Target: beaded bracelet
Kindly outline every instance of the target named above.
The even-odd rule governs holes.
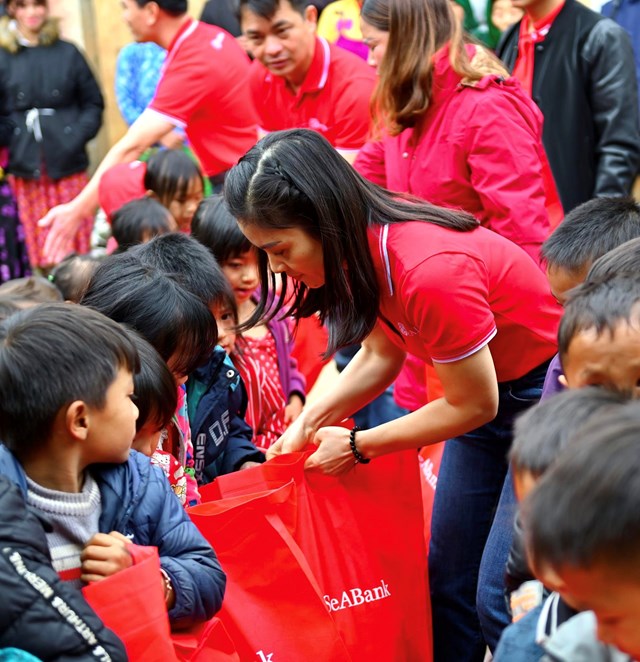
[[[371,461],[369,458],[366,458],[357,450],[355,441],[356,433],[362,429],[355,425],[350,432],[350,447],[356,461],[356,463],[367,464]]]

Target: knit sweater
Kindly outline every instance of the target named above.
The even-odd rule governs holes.
[[[28,492],[27,497],[28,504],[35,508],[53,527],[46,535],[53,566],[63,580],[70,581],[79,588],[81,584],[81,554],[85,545],[99,530],[99,520],[101,512],[101,498],[99,488],[95,480],[87,472],[82,490],[78,493],[61,492],[43,487],[27,477]]]

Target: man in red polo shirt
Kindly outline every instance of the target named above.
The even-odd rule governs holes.
[[[351,163],[368,136],[370,120],[369,102],[376,80],[374,71],[360,58],[315,36],[317,9],[305,0],[240,0],[241,26],[249,47],[256,59],[251,66],[250,87],[254,105],[258,113],[261,132],[265,132],[294,128],[309,128],[320,132]]]
[[[116,164],[133,161],[146,149],[155,144],[177,127],[183,127],[206,175],[215,184],[222,180],[225,172],[256,142],[256,118],[246,84],[249,68],[249,60],[234,38],[222,29],[194,21],[187,16],[187,0],[123,0],[124,17],[137,41],[152,41],[167,49],[168,53],[154,99],[122,138],[108,152],[90,182],[76,198],[67,204],[55,207],[40,221],[43,226],[51,226],[44,250],[51,265],[60,261],[70,250],[70,242],[80,218],[93,214],[98,202],[98,184],[103,173]]]

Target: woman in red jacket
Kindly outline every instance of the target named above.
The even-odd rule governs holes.
[[[412,193],[437,205],[462,209],[476,216],[482,224],[520,245],[538,262],[540,246],[550,232],[543,172],[547,162],[541,141],[542,115],[532,100],[528,98],[495,57],[482,47],[464,43],[458,23],[454,20],[449,0],[365,0],[361,14],[364,39],[370,49],[370,62],[378,69],[379,81],[372,100],[374,124],[381,139],[365,144],[354,165],[363,176],[391,190]],[[551,178],[549,196],[553,197],[555,187]]]
[[[307,406],[270,453],[298,450],[310,441],[320,446],[308,466],[337,475],[380,455],[451,439],[443,461],[447,468],[439,476],[437,495],[443,490],[442,519],[450,524],[437,545],[452,537],[448,564],[454,579],[448,607],[466,604],[477,625],[446,642],[448,660],[471,660],[484,649],[475,614],[474,602],[478,571],[496,505],[505,481],[513,417],[538,399],[549,360],[555,351],[555,335],[560,312],[543,273],[520,247],[483,227],[468,213],[440,208],[419,200],[384,191],[357,174],[318,133],[296,129],[268,135],[230,171],[225,184],[225,197],[245,236],[259,249],[261,299],[249,324],[274,315],[290,299],[292,315],[298,319],[318,313],[329,330],[329,352],[360,341],[363,345],[326,397]],[[333,426],[380,394],[396,377],[407,352],[433,364],[443,386],[444,396],[401,418],[355,434]],[[512,527],[509,516],[495,524],[505,540],[497,543],[489,558],[508,554]]]

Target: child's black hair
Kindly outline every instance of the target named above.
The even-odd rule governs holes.
[[[166,363],[152,345],[134,330],[127,329],[138,353],[140,365],[140,369],[134,376],[134,385],[135,401],[139,414],[136,424],[136,430],[140,431],[147,423],[157,424],[158,430],[168,426],[177,408],[177,385]]]
[[[129,202],[118,209],[112,216],[112,234],[118,245],[117,252],[123,252],[135,245],[145,242],[158,235],[168,233],[175,230],[177,226],[173,218],[165,206],[151,197],[146,196]]]
[[[566,446],[576,428],[582,425],[594,415],[603,413],[610,408],[628,401],[628,396],[619,392],[599,387],[587,387],[581,389],[567,390],[535,405],[520,415],[516,420],[514,427],[514,439],[508,456],[515,471],[527,471],[536,476],[542,475],[557,459]]]
[[[172,274],[185,289],[198,297],[208,306],[212,305],[218,302],[229,287],[227,280],[217,262],[206,248],[193,238],[183,233],[172,233],[156,237],[147,243],[136,246],[131,253],[144,264],[154,267],[168,274]]]
[[[104,408],[107,392],[121,368],[135,373],[139,367],[136,349],[127,333],[115,322],[96,311],[74,305],[58,303],[38,305],[13,315],[0,324],[0,437],[5,445],[19,457],[25,457],[49,440],[54,421],[61,409],[76,400],[80,400],[95,408]]]
[[[594,282],[603,281],[614,276],[627,274],[632,275],[640,272],[640,237],[628,241],[605,254],[594,262],[586,277],[586,282]]]
[[[38,276],[29,276],[8,281],[0,285],[0,296],[9,296],[15,299],[19,299],[26,303],[28,302],[32,304],[42,303],[59,302],[63,300],[61,293],[55,285],[45,278]]]
[[[155,193],[160,203],[166,207],[174,200],[186,197],[191,180],[198,178],[204,187],[203,176],[196,162],[180,149],[164,149],[153,153],[148,160],[144,180],[144,185],[146,189]]]
[[[587,268],[597,259],[606,253],[633,238],[640,237],[640,205],[632,198],[622,198],[604,197],[587,201],[571,211],[543,244],[541,248],[541,255],[549,267],[561,268],[569,272],[578,273]]]
[[[573,290],[567,302],[558,332],[558,349],[561,357],[565,356],[572,340],[579,333],[592,329],[599,335],[606,331],[613,337],[617,326],[622,322],[635,323],[640,324],[640,274],[622,274],[602,282],[586,282]]]
[[[169,366],[174,375],[187,375],[206,362],[217,340],[217,330],[214,318],[202,300],[183,288],[176,278],[156,268],[142,262],[130,252],[109,256],[96,270],[81,301],[83,305],[90,306],[117,321],[133,328],[152,344]]]
[[[0,299],[0,323],[23,308],[20,305],[20,300],[12,297],[6,296],[2,296]]]
[[[202,201],[198,207],[193,218],[191,232],[193,237],[210,250],[219,264],[223,264],[248,252],[255,249],[241,231],[235,218],[231,213],[222,195],[213,195]]]
[[[68,256],[56,266],[49,277],[49,279],[59,290],[64,300],[78,303],[94,271],[100,262],[100,258],[89,255],[80,255],[75,253]]]
[[[556,570],[566,566],[588,568],[598,564],[623,568],[627,574],[631,571],[640,576],[640,422],[640,404],[636,401],[614,407],[598,416],[576,431],[563,455],[542,479],[523,505],[523,519],[527,536],[527,545],[535,568],[550,566]]]

